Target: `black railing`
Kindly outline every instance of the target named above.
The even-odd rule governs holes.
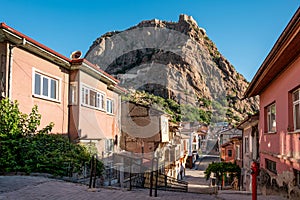
[[[188,183],[184,181],[180,180],[177,180],[177,179],[166,175],[159,172],[157,177],[156,173],[157,172],[153,173],[153,177],[152,182],[153,180],[153,184],[154,188],[157,184],[157,189],[162,190],[170,191],[187,192],[188,190]],[[151,180],[152,179],[148,180],[151,181]],[[151,179],[151,176],[150,177]]]
[[[151,172],[148,172],[136,174],[132,174],[131,178],[132,179],[128,178],[124,180],[124,184],[135,188],[149,188],[155,190],[155,187],[157,187],[157,190],[173,191],[180,192],[187,192],[188,190],[188,183],[184,181],[180,180],[175,179],[177,178],[170,177],[164,174],[160,173],[158,173],[158,177],[155,170],[154,172],[152,172],[153,175],[151,176]],[[130,181],[131,179],[131,183],[130,185]]]

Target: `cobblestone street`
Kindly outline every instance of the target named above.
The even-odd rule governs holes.
[[[97,199],[108,199],[112,200],[117,199],[145,199],[189,199],[189,200],[193,199],[210,200],[214,199],[243,200],[251,200],[251,195],[247,194],[239,193],[222,192],[217,195],[190,193],[169,192],[158,190],[158,197],[149,197],[149,189],[135,189],[131,191],[123,191],[119,189],[98,188],[94,189],[89,189],[88,186],[59,180],[42,177],[24,176],[0,176],[0,200],[8,199],[13,200],[41,200],[45,199],[50,200],[63,200],[70,199],[74,200]],[[276,200],[284,199],[277,196],[259,196],[258,200],[265,200],[269,199]]]

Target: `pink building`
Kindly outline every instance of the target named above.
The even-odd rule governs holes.
[[[51,121],[55,123],[52,133],[68,135],[71,141],[93,144],[98,153],[104,155],[111,153],[118,142],[118,136],[120,132],[120,93],[125,92],[121,88],[117,86],[118,81],[114,78],[86,60],[81,58],[77,51],[71,59],[60,54],[17,31],[1,22],[0,27],[0,90],[1,98],[9,97],[12,100],[18,100],[21,112],[29,113],[34,105],[38,105],[39,112],[42,116],[41,127],[47,126]]]
[[[97,150],[100,155],[105,157],[116,151],[116,146],[118,142],[121,131],[121,106],[120,108],[121,98],[120,94],[125,91],[117,85],[119,81],[85,59],[73,59],[71,62],[70,83],[69,81],[70,89],[70,96],[69,109],[70,116],[69,133],[71,141],[78,141],[85,144],[93,145]]]
[[[0,65],[1,93],[1,97],[8,97],[12,100],[18,100],[21,112],[29,113],[34,105],[38,105],[39,112],[42,116],[41,127],[44,127],[53,121],[55,125],[52,131],[53,133],[68,134],[68,97],[70,60],[62,55],[54,51],[32,39],[17,31],[3,23],[0,23],[0,48],[1,60]]]
[[[263,191],[269,192],[268,188],[278,188],[282,189],[287,188],[286,193],[294,195],[300,195],[299,189],[300,185],[300,78],[300,14],[299,8],[277,41],[269,54],[262,64],[249,86],[246,92],[246,97],[260,96],[260,108],[259,123],[258,127],[259,131],[260,154],[261,182]]]

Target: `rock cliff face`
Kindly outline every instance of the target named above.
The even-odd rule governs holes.
[[[213,113],[213,122],[228,121],[233,123],[237,123],[248,114],[255,112],[258,108],[258,99],[241,100],[248,84],[244,77],[239,73],[235,69],[225,57],[220,53],[215,45],[207,36],[205,29],[199,27],[196,22],[192,17],[185,15],[180,15],[178,22],[168,22],[155,19],[144,21],[122,32],[111,32],[107,33],[95,40],[86,55],[86,59],[96,64],[102,69],[118,78],[121,82],[121,86],[138,90],[142,90],[166,98],[170,98],[181,104],[190,104],[204,109]]]

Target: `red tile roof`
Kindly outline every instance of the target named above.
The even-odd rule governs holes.
[[[245,97],[252,97],[260,94],[270,83],[294,61],[300,54],[300,7],[298,9],[282,33],[278,39],[270,52],[264,61],[255,75],[248,88],[245,94]]]
[[[0,22],[0,28],[3,29],[7,30],[16,35],[22,38],[24,38],[28,41],[41,48],[61,58],[69,62],[71,61],[70,59],[55,51],[44,45],[29,37],[23,34],[9,26],[2,22],[1,24]]]
[[[111,75],[101,69],[100,68],[100,67],[90,62],[84,58],[80,59],[75,59],[71,60],[71,63],[74,64],[80,64],[84,63],[91,67],[100,73],[106,76],[116,82],[119,83],[119,80],[115,78]]]

